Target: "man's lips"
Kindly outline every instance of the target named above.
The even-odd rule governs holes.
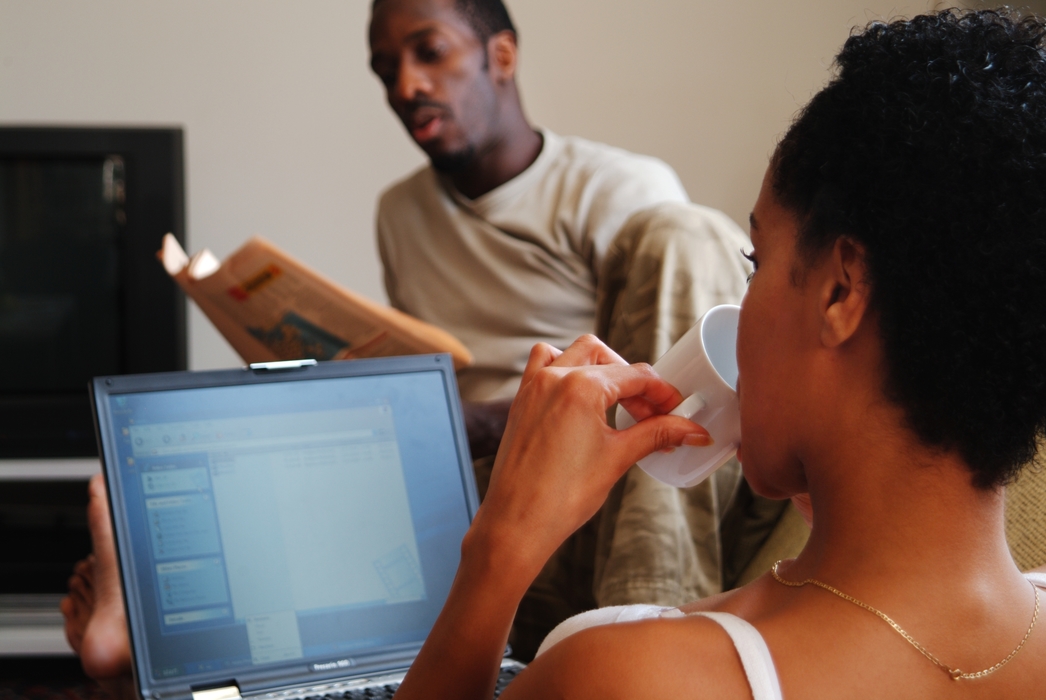
[[[404,121],[413,139],[420,144],[432,140],[438,136],[446,120],[446,111],[433,105],[422,105],[410,110]]]
[[[411,120],[416,123],[411,127],[410,132],[414,140],[419,143],[424,143],[437,137],[441,129],[443,122],[443,118],[438,116],[431,116],[421,120]]]

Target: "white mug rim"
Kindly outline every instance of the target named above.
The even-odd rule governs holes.
[[[721,387],[727,389],[736,394],[736,382],[733,386],[724,378],[712,359],[708,350],[708,346],[705,341],[705,327],[711,317],[715,315],[720,315],[723,313],[729,313],[739,318],[740,306],[729,304],[715,305],[702,316],[699,332],[699,338],[701,345],[701,355],[712,370]],[[733,347],[736,362],[736,334],[735,332]],[[684,399],[688,398],[684,395]]]

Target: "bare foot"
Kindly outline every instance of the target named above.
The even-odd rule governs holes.
[[[73,574],[68,581],[69,594],[61,601],[61,610],[65,620],[65,632],[68,642],[78,656],[81,651],[83,635],[89,621],[94,608],[93,579],[94,555],[93,554],[75,564]]]
[[[85,673],[96,681],[110,694],[117,698],[134,698],[129,639],[104,480],[101,475],[95,475],[89,485],[88,524],[91,532],[94,554],[78,563],[69,582],[70,591],[61,604],[67,640],[80,657]]]

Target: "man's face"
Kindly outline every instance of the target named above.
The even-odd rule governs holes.
[[[466,21],[454,8],[454,0],[382,0],[375,9],[369,31],[372,70],[385,86],[388,102],[414,140],[426,153],[437,170],[451,171],[466,167],[488,144],[496,127],[498,100],[494,82],[489,72],[486,48]]]

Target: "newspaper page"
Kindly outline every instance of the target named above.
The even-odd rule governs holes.
[[[222,262],[206,249],[189,258],[173,235],[167,234],[158,255],[166,270],[189,297],[193,299],[246,363],[300,359],[333,360],[386,356],[449,352],[457,370],[471,363],[473,358],[464,345],[451,334],[399,311],[374,302],[345,289],[296,260],[262,238],[254,237]]]

